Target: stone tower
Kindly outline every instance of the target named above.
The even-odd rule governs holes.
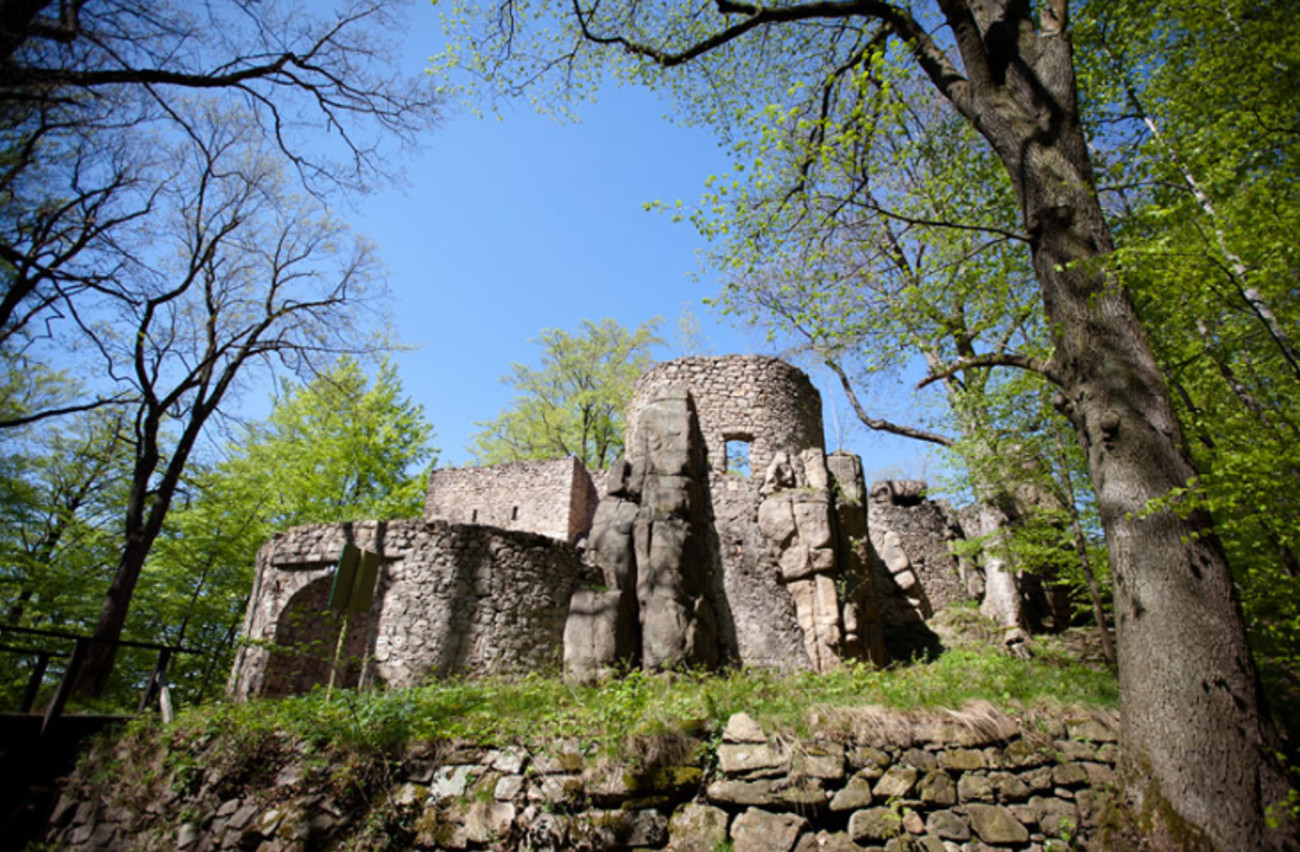
[[[865,488],[857,456],[824,453],[820,396],[804,372],[778,359],[758,356],[688,357],[659,364],[640,378],[628,408],[628,457],[613,467],[593,521],[589,553],[606,576],[603,590],[580,589],[572,601],[564,648],[567,666],[582,676],[617,662],[655,667],[732,662],[789,669],[827,670],[846,656],[883,657],[867,555]]]

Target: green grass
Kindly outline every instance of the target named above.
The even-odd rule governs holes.
[[[312,743],[395,753],[410,742],[467,741],[482,745],[539,744],[575,738],[586,751],[614,755],[622,754],[635,739],[683,732],[706,739],[719,731],[733,712],[745,711],[760,721],[768,732],[809,737],[813,709],[872,705],[901,709],[956,708],[980,699],[1015,714],[1044,703],[1108,708],[1117,705],[1117,683],[1111,674],[1056,658],[1017,659],[991,649],[955,648],[931,662],[918,662],[881,669],[853,663],[827,674],[798,673],[789,675],[763,669],[744,669],[721,673],[680,672],[656,674],[634,671],[596,686],[575,685],[554,676],[534,675],[442,681],[417,689],[361,693],[340,691],[327,701],[322,691],[292,698],[206,706],[181,713],[172,734],[181,740],[204,739],[218,731],[239,729],[243,737],[255,737],[261,732]]]

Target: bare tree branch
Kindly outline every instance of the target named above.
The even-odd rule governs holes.
[[[952,447],[954,442],[949,437],[871,417],[862,406],[850,379],[840,364],[832,358],[824,358],[823,363],[836,374],[859,420],[868,428],[946,447]]]

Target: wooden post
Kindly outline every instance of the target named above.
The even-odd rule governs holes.
[[[337,677],[340,659],[346,640],[351,614],[351,610],[344,610],[343,619],[335,649],[331,666],[330,677],[327,686],[326,701],[330,701]]]
[[[46,711],[41,728],[41,736],[45,735],[53,722],[61,715],[73,688],[88,651],[91,638],[83,637],[77,640],[63,677],[60,682],[57,690]]]
[[[19,712],[25,714],[31,711],[48,667],[50,656],[47,652],[40,652],[37,657],[37,662],[29,678]]]
[[[172,648],[161,648],[156,664],[150,676],[140,702],[137,709],[137,713],[144,712],[152,701],[159,690],[165,683],[165,675],[172,651]]]

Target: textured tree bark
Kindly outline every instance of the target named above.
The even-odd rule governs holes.
[[[1261,706],[1258,683],[1226,559],[1205,514],[1152,506],[1191,484],[1196,473],[1185,451],[1169,393],[1127,293],[1101,263],[1114,249],[1094,188],[1085,138],[1079,126],[1071,52],[1063,2],[1047,5],[1036,27],[1027,3],[963,3],[941,0],[964,59],[967,80],[947,86],[947,95],[998,152],[1016,188],[1056,349],[1052,362],[1089,463],[1114,570],[1125,787],[1156,848],[1295,849],[1296,827],[1267,828],[1264,813],[1287,795],[1287,776],[1274,757],[1275,737]]]

